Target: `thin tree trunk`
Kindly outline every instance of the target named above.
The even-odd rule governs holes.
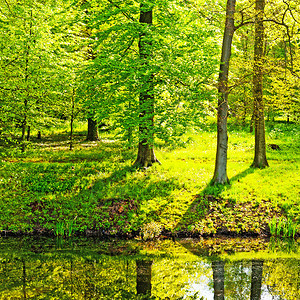
[[[73,87],[73,89],[71,101],[71,112],[70,129],[70,148],[68,149],[72,150],[73,148],[73,129],[75,114],[74,112],[75,108],[75,91]]]
[[[233,35],[235,30],[234,23],[234,16],[235,10],[236,0],[228,0],[227,2],[225,27],[223,39],[222,52],[220,67],[218,92],[219,96],[218,101],[217,132],[217,150],[215,168],[213,179],[213,183],[217,183],[224,184],[229,183],[227,172],[227,157],[228,141],[227,126],[228,104],[228,77],[232,43]]]
[[[246,125],[247,109],[247,96],[246,85],[244,85],[243,90],[243,108],[242,125],[244,126]],[[246,63],[248,60],[248,34],[249,34],[248,30],[247,30],[245,38],[245,44],[243,48],[244,55],[244,59]]]
[[[243,92],[243,110],[242,121],[242,125],[245,126],[246,124],[247,108],[246,93],[246,88],[244,85]]]
[[[137,285],[136,286],[137,294],[140,295],[140,294],[145,295],[151,296],[151,275],[152,261],[142,260],[137,260],[136,263],[136,270],[137,274],[136,281]]]
[[[263,21],[265,4],[265,0],[256,0],[256,4],[255,9],[256,13],[255,22],[255,33],[254,56],[254,66],[253,85],[254,107],[255,136],[255,153],[253,162],[252,167],[257,168],[263,168],[268,166],[266,155],[265,128],[264,112],[263,91],[263,78],[264,44],[264,26]]]
[[[26,147],[25,138],[26,130],[28,122],[28,99],[29,97],[28,86],[29,70],[28,72],[29,64],[29,58],[30,48],[30,44],[28,43],[26,52],[25,65],[25,76],[24,80],[26,88],[26,97],[24,100],[24,116],[22,124],[22,139],[21,137],[22,142],[22,146],[21,151],[24,152],[25,152]],[[31,37],[32,33],[32,20],[33,14],[31,9],[30,14],[30,20],[29,33],[29,37]]]
[[[88,127],[87,140],[90,141],[98,141],[99,139],[98,127],[98,123],[97,121],[92,119],[93,118],[88,118]]]
[[[260,300],[261,298],[262,277],[263,271],[263,261],[261,260],[253,260],[252,262],[252,266],[251,285],[251,293],[250,300]]]
[[[225,262],[223,261],[213,261],[212,264],[213,273],[214,293],[214,300],[224,300],[224,278],[225,280],[224,274],[224,270]]]
[[[139,52],[143,67],[145,70],[143,77],[143,86],[139,96],[139,105],[140,113],[139,117],[140,121],[139,128],[139,141],[137,158],[134,164],[136,166],[143,167],[147,167],[151,166],[154,162],[159,162],[156,157],[154,153],[154,91],[153,74],[146,74],[147,69],[150,68],[149,63],[151,56],[152,45],[151,41],[147,40],[146,41],[147,35],[145,32],[141,34],[139,42]],[[142,3],[140,5],[140,17],[139,22],[149,27],[152,26],[152,10],[148,4]]]
[[[27,117],[25,114],[22,124],[22,134],[21,139],[23,143],[25,141],[25,137],[27,125]],[[25,101],[24,102],[24,106],[26,109],[27,104],[26,106]]]

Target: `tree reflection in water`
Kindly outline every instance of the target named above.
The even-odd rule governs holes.
[[[263,260],[253,260],[252,263],[251,283],[251,293],[250,300],[260,300],[261,298],[262,279],[263,271]]]
[[[245,259],[217,256],[203,255],[177,244],[171,253],[170,248],[162,255],[149,254],[145,252],[123,255],[120,250],[110,255],[91,250],[57,250],[53,249],[45,253],[37,253],[29,251],[8,250],[0,252],[0,300],[21,299],[145,299],[187,299],[228,300],[247,299],[254,300],[277,299],[293,300],[300,299],[300,278],[300,262],[298,258],[256,259]],[[168,247],[173,247],[171,243]]]
[[[213,261],[212,264],[213,276],[214,296],[214,300],[224,300],[224,270],[225,262],[221,260],[219,261]]]
[[[136,287],[137,293],[139,296],[139,294],[151,296],[151,273],[152,261],[142,260],[137,260],[136,263],[136,270],[137,274],[136,279],[137,284]]]

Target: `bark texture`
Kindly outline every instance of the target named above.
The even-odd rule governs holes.
[[[144,71],[142,78],[143,86],[139,96],[139,107],[140,111],[139,120],[140,118],[139,127],[139,141],[137,158],[134,165],[140,167],[148,167],[158,161],[154,153],[154,145],[153,141],[154,137],[153,130],[154,132],[154,93],[153,74],[146,72],[150,68],[149,63],[151,56],[152,44],[149,40],[149,36],[144,32],[148,32],[148,30],[144,30],[140,36],[139,45],[139,53]],[[153,15],[152,10],[147,4],[140,3],[140,17],[139,22],[146,25],[143,26],[152,26]]]
[[[214,300],[224,300],[224,270],[225,262],[223,261],[213,261],[212,264],[213,273],[214,293]]]
[[[93,118],[88,118],[88,129],[87,138],[85,138],[89,141],[98,141],[99,139],[98,126],[97,121],[92,119]]]
[[[264,27],[263,20],[264,16],[265,0],[256,0],[256,4],[255,9],[256,13],[255,22],[255,33],[254,56],[254,63],[253,86],[254,110],[255,138],[255,153],[253,162],[252,167],[257,168],[263,168],[268,166],[266,155],[265,128],[264,112],[263,91],[263,75],[264,53]]]
[[[136,263],[136,270],[137,274],[136,281],[137,285],[136,286],[138,296],[139,294],[151,296],[151,275],[152,261],[141,260],[137,260]]]
[[[228,140],[227,127],[228,105],[228,77],[232,43],[233,35],[235,30],[234,23],[234,17],[236,2],[236,0],[228,0],[227,2],[225,27],[223,39],[221,60],[220,64],[220,68],[218,92],[219,96],[218,103],[217,130],[217,150],[215,168],[213,179],[213,182],[223,184],[229,183],[227,172],[227,158]]]

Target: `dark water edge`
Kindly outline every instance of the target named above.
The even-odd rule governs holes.
[[[200,234],[199,232],[195,232],[187,230],[173,232],[169,230],[162,230],[157,238],[161,239],[188,238],[200,238],[223,237],[242,237],[240,238],[254,237],[271,238],[272,236],[269,231],[265,230],[262,234],[257,233],[252,231],[239,233],[233,232],[227,230],[219,231],[214,234]],[[133,239],[141,236],[141,232],[140,230],[128,232],[113,232],[105,230],[96,230],[88,229],[82,232],[74,232],[71,236],[78,237],[92,237],[102,239],[110,239],[114,238],[125,239]],[[44,230],[35,230],[28,232],[21,231],[3,230],[0,231],[0,237],[22,237],[26,236],[37,237],[45,237],[52,238],[57,236],[53,230],[42,229]],[[296,238],[300,237],[300,234],[296,233],[295,236]]]
[[[277,299],[295,300],[300,299],[300,241],[288,239],[249,238],[234,238],[222,237],[191,239],[171,239],[144,241],[137,239],[125,240],[74,237],[70,239],[23,236],[21,237],[0,237],[0,299],[191,299],[258,299],[262,300]]]

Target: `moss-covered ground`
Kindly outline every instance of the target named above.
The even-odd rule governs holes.
[[[67,134],[52,133],[39,140],[33,140],[24,154],[15,147],[2,146],[0,160],[0,231],[8,233],[39,233],[64,235],[83,234],[92,234],[107,235],[122,234],[130,236],[141,234],[145,239],[160,235],[196,236],[201,235],[226,234],[261,235],[270,233],[269,223],[273,220],[288,220],[300,230],[300,192],[299,153],[300,141],[299,127],[295,124],[273,123],[267,125],[267,143],[280,146],[277,150],[267,147],[267,156],[270,167],[263,169],[254,169],[250,167],[254,154],[254,137],[248,129],[231,126],[229,135],[228,170],[230,185],[222,186],[211,186],[210,181],[213,175],[216,146],[216,135],[214,126],[209,130],[191,132],[180,145],[158,143],[155,152],[162,165],[157,164],[145,170],[131,168],[136,156],[136,149],[128,148],[125,143],[114,140],[113,133],[102,133],[100,142],[86,142],[84,131],[77,131],[74,150],[69,152]]]

